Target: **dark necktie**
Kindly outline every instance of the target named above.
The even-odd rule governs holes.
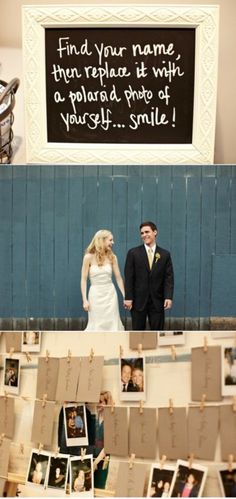
[[[124,382],[123,386],[123,390],[121,391],[126,392],[126,384]]]

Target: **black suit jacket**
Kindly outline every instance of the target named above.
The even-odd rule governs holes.
[[[133,300],[133,308],[139,311],[143,310],[150,295],[157,311],[163,311],[164,299],[173,299],[174,279],[173,267],[170,254],[168,251],[156,245],[156,248],[152,268],[150,271],[146,249],[144,245],[128,250],[125,266],[125,300]]]

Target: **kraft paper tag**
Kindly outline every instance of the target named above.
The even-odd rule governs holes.
[[[5,479],[0,478],[0,497],[4,497],[4,493],[6,481]]]
[[[233,405],[222,405],[220,408],[220,432],[221,452],[221,456],[222,460],[227,461],[230,454],[236,456],[236,412],[233,411]]]
[[[119,466],[118,471],[117,483],[115,493],[115,497],[143,497],[147,468],[144,464],[137,463],[133,463],[131,467],[128,462],[120,462]]]
[[[143,350],[148,349],[156,349],[157,347],[157,332],[139,331],[141,332],[130,332],[129,335],[129,345],[130,349],[137,350],[141,344]]]
[[[5,332],[5,338],[6,348],[6,352],[8,353],[12,350],[10,349],[14,349],[14,352],[21,352],[22,336],[22,332]]]
[[[6,397],[0,397],[0,434],[5,434],[5,438],[6,437],[13,440],[14,432],[15,417],[14,412],[15,404],[15,400],[14,398]]]
[[[188,454],[187,443],[187,427],[186,408],[174,408],[172,414],[169,408],[158,408],[158,426],[159,454],[160,456],[165,455],[170,459],[177,460],[175,459],[181,458],[186,459]]]
[[[128,416],[126,407],[115,407],[113,413],[111,408],[105,407],[104,410],[104,448],[106,454],[113,454],[119,456],[128,456]]]
[[[36,398],[41,399],[46,395],[48,400],[56,400],[57,381],[58,377],[59,359],[57,358],[53,358],[49,357],[48,359],[45,357],[40,357],[38,360],[38,372],[37,381]]]
[[[221,346],[208,346],[206,353],[203,348],[204,347],[193,348],[191,354],[191,380],[192,400],[200,401],[202,399],[202,395],[205,394],[207,401],[221,401]]]
[[[188,441],[189,455],[193,454],[197,458],[207,460],[214,460],[216,447],[216,443],[218,434],[219,422],[219,412],[218,407],[205,407],[202,411],[197,407],[190,407],[188,413]]]
[[[9,462],[10,452],[10,448],[11,440],[6,438],[4,438],[0,440],[0,476],[3,477],[7,477],[8,471]]]
[[[143,408],[142,410],[138,408],[131,407],[130,409],[129,440],[130,443],[129,448],[129,455],[133,454],[137,457],[149,459],[155,459],[156,455],[156,439],[157,433],[156,408]]]
[[[59,358],[59,370],[57,386],[56,395],[56,400],[61,402],[68,401],[76,401],[76,396],[78,383],[80,372],[80,357],[72,357],[70,358]]]
[[[55,402],[46,402],[44,403],[40,401],[35,401],[34,410],[33,423],[32,428],[31,441],[32,441],[38,444],[48,445],[50,446],[52,442],[54,417]]]
[[[81,364],[79,381],[77,393],[76,400],[80,402],[86,402],[95,403],[99,402],[100,395],[102,384],[103,368],[104,360],[103,356],[97,356],[92,358],[88,357],[81,357]]]

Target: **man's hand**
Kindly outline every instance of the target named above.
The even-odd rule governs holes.
[[[165,299],[164,302],[164,309],[167,310],[172,308],[172,300],[169,299]]]
[[[127,310],[131,310],[132,308],[132,302],[133,304],[132,300],[124,300],[123,305],[124,303],[124,308]]]

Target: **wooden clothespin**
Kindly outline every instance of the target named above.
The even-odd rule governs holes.
[[[132,453],[129,460],[129,469],[131,470],[133,467],[134,462],[135,458],[135,454],[133,453]]]
[[[86,448],[82,449],[84,448],[81,448],[81,461],[83,461],[85,459],[86,455]]]
[[[113,400],[111,402],[111,413],[113,414],[115,410],[115,404]]]
[[[138,355],[141,356],[142,354],[142,343],[139,343],[138,346]]]
[[[71,361],[71,357],[72,353],[71,355],[71,350],[69,349],[68,348],[67,361],[69,364]]]
[[[48,362],[49,360],[50,353],[49,350],[46,350],[46,352],[45,361]]]
[[[143,400],[140,400],[139,407],[139,411],[140,415],[143,414],[143,410],[144,402]]]
[[[123,348],[120,344],[119,351],[119,355],[120,359],[123,358],[124,354]]]
[[[201,400],[200,407],[200,411],[203,412],[205,406],[206,398],[206,394],[203,394]]]
[[[102,469],[105,470],[107,469],[109,463],[110,457],[107,455],[106,455],[103,461]]]
[[[92,347],[90,351],[89,362],[91,363],[93,360],[94,355],[94,351]]]
[[[45,408],[47,400],[47,394],[44,394],[43,397],[42,403],[42,407]]]
[[[176,353],[176,349],[175,345],[172,345],[171,348],[171,354],[172,360],[176,360],[177,355]]]
[[[160,462],[160,469],[163,469],[164,466],[167,458],[166,455],[162,455]]]
[[[29,353],[30,352],[25,352],[26,357],[27,361],[27,362],[31,362],[32,359]]]
[[[4,397],[6,403],[8,399],[8,394],[6,390],[4,392]]]
[[[169,411],[170,415],[172,415],[174,411],[174,409],[173,400],[171,399],[169,399]]]
[[[57,458],[60,452],[60,447],[57,447],[54,454],[55,458]]]
[[[188,460],[188,465],[189,469],[191,469],[193,464],[194,456],[194,455],[195,454],[191,453]]]
[[[208,349],[208,345],[207,338],[208,337],[204,336],[204,344],[203,349],[204,353],[207,353]]]
[[[228,459],[228,471],[230,471],[230,473],[233,469],[233,462],[234,458],[233,454],[229,454]]]
[[[19,448],[19,453],[20,455],[24,455],[24,444],[22,443],[20,443]]]
[[[39,446],[38,450],[38,454],[40,454],[40,452],[41,452],[43,448],[43,444],[40,443]]]

